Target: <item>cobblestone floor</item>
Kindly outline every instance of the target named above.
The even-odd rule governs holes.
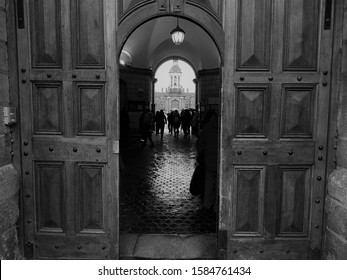
[[[160,136],[153,134],[154,147],[152,149],[147,142],[147,147],[141,147],[142,143],[134,141],[128,141],[127,147],[121,151],[125,167],[125,171],[121,181],[120,198],[120,229],[121,233],[154,233],[167,234],[212,233],[216,231],[216,219],[214,214],[202,212],[198,209],[200,201],[200,197],[192,196],[189,191],[189,185],[196,163],[196,139],[193,135],[191,139],[185,139],[181,133],[176,140],[166,129],[163,141],[160,140]]]

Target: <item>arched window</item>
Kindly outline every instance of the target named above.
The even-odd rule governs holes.
[[[178,100],[172,100],[171,105],[171,109],[174,110],[179,109],[179,104]]]

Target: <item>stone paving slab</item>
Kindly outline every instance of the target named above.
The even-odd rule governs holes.
[[[176,259],[216,259],[216,234],[197,234],[187,235],[165,234],[126,234],[121,236],[121,244],[128,242],[127,245],[121,248],[120,256],[124,259]]]

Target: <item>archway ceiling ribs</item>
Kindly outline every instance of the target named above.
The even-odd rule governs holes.
[[[146,69],[150,67],[154,69],[164,60],[173,57],[179,57],[188,60],[192,65],[196,71],[204,69],[214,69],[219,67],[220,62],[218,49],[213,41],[206,31],[196,24],[190,21],[180,18],[179,25],[186,33],[184,42],[179,46],[174,45],[171,40],[170,31],[176,27],[177,23],[176,17],[170,16],[153,19],[139,26],[129,37],[122,48],[131,54],[132,60],[132,67]]]

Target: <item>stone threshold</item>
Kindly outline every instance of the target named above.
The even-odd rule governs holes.
[[[215,234],[183,234],[185,235],[177,234],[120,234],[120,259],[126,260],[129,259],[142,259],[183,260],[188,260],[201,259],[208,260],[217,258],[217,238]]]

